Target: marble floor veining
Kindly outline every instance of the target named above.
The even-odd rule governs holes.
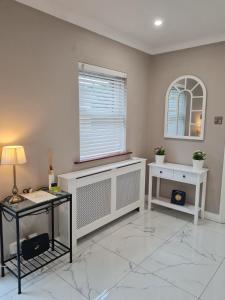
[[[69,265],[67,256],[35,274],[26,278],[22,285],[22,295],[17,295],[17,281],[8,273],[4,278],[0,278],[0,299],[5,300],[21,299],[40,300],[50,299],[65,300],[143,300],[147,299],[162,300],[225,300],[225,226],[207,220],[201,221],[197,227],[193,225],[192,220],[189,216],[164,209],[155,211],[133,212],[82,239],[79,243],[77,251],[73,256],[73,263]]]

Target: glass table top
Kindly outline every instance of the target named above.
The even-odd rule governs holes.
[[[70,193],[64,192],[53,193],[48,191],[49,195],[49,199],[45,201],[37,202],[39,203],[30,200],[26,198],[26,195],[22,195],[22,199],[24,200],[18,203],[12,204],[9,201],[11,197],[11,196],[6,197],[0,204],[2,207],[7,209],[14,213],[16,213],[29,210],[38,207],[47,205],[50,203],[64,199],[71,195]],[[55,196],[55,198],[52,198],[52,196]]]

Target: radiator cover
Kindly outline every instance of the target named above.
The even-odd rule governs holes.
[[[72,213],[73,218],[72,222],[73,226],[73,243],[76,244],[77,239],[135,209],[139,208],[144,210],[145,172],[146,159],[135,158],[120,162],[66,174],[59,176],[59,184],[63,190],[70,192],[73,198]],[[61,242],[68,243],[68,219],[66,206],[60,206],[59,213],[59,230]]]
[[[117,192],[116,199],[116,208],[117,210],[122,208],[139,200],[140,196],[140,180],[141,170],[135,170],[137,171],[130,172],[117,176],[117,185],[116,194]]]
[[[110,214],[111,210],[111,179],[108,179],[87,185],[77,188],[77,227],[78,229],[91,223],[101,218]]]

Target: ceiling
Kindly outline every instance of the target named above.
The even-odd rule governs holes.
[[[150,54],[155,54],[197,46],[221,41],[225,41],[225,0],[17,0],[17,1],[82,27]],[[158,28],[154,27],[153,23],[156,18],[162,18],[164,22],[162,26]]]

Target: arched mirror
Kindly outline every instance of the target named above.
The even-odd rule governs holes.
[[[165,120],[164,137],[169,138],[174,138],[199,140],[203,140],[204,136],[205,111],[206,107],[206,90],[204,85],[202,81],[198,78],[194,76],[187,75],[178,78],[170,85],[167,91],[166,98],[165,116]]]

